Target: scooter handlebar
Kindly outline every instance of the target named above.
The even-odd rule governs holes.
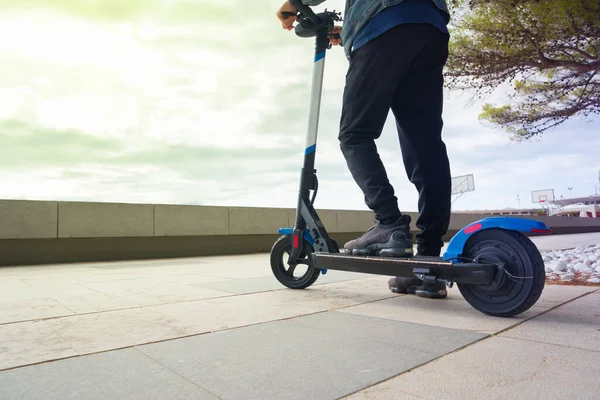
[[[302,0],[289,0],[290,4],[296,8],[300,14],[316,23],[318,20],[318,18],[311,8],[303,3]]]
[[[333,28],[334,21],[341,21],[341,13],[331,12],[326,11],[318,15],[313,12],[311,8],[303,3],[302,0],[289,0],[290,4],[296,8],[298,14],[291,12],[282,12],[283,18],[296,17],[298,24],[295,29],[297,36],[302,37],[311,37],[316,36],[318,30],[325,28]],[[339,39],[341,35],[329,33],[329,37],[332,38]]]

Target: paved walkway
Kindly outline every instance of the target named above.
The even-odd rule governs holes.
[[[388,399],[596,399],[600,388],[600,287],[547,286],[539,303],[521,316],[505,319],[488,317],[471,308],[454,287],[446,300],[430,300],[389,293],[385,277],[331,271],[306,291],[294,291],[284,288],[271,276],[268,254],[242,256],[4,268],[0,269],[0,399],[144,399]],[[577,245],[600,243],[600,234],[536,238],[539,248],[562,247],[570,241]]]

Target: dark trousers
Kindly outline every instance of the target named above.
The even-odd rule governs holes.
[[[451,203],[451,179],[449,162],[445,144],[442,139],[443,79],[443,69],[448,57],[448,35],[427,24],[402,24],[388,31],[355,51],[352,56],[346,78],[339,137],[341,149],[353,178],[364,193],[366,205],[374,211],[379,221],[401,216],[396,197],[378,153],[375,140],[380,137],[390,109],[395,117],[403,161],[408,178],[415,186],[419,194],[418,206],[419,217],[415,224],[421,231],[416,235],[419,253],[437,255],[443,243],[442,238],[449,226]]]

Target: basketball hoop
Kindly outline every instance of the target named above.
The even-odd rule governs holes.
[[[536,203],[540,205],[542,209],[548,213],[548,215],[553,215],[553,207],[557,206],[555,197],[553,189],[547,189],[545,190],[536,190],[531,192],[532,198],[532,203]]]
[[[466,193],[475,191],[474,177],[473,174],[470,174],[461,176],[452,177],[452,195],[458,195],[453,201],[452,199],[452,204],[462,196]]]

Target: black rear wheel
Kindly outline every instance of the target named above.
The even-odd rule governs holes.
[[[288,288],[295,289],[304,289],[312,285],[319,278],[320,270],[314,267],[312,259],[309,255],[315,251],[309,242],[304,239],[303,247],[303,251],[300,255],[297,265],[288,266],[288,260],[292,250],[292,241],[290,235],[284,235],[277,240],[271,250],[270,259],[272,271],[278,281]]]
[[[477,233],[467,240],[463,253],[464,261],[468,262],[472,261],[484,263],[504,263],[504,271],[500,271],[492,284],[486,285],[458,284],[459,290],[468,303],[476,309],[488,315],[504,317],[518,315],[532,307],[540,297],[545,285],[545,266],[540,252],[529,238],[518,232],[501,229],[488,229]]]

